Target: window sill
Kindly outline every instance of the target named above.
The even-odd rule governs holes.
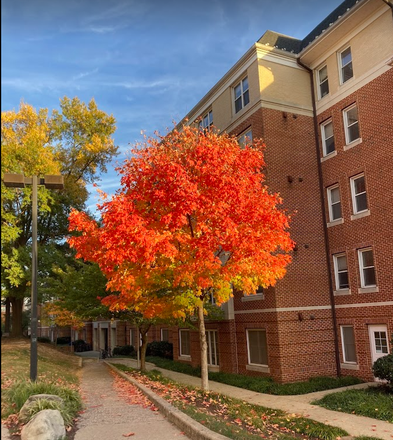
[[[264,300],[264,294],[249,294],[251,295],[243,296],[241,299],[242,302],[255,301],[260,300]]]
[[[246,367],[247,370],[250,371],[262,372],[266,373],[270,373],[270,368],[267,366],[257,365],[253,365],[247,364]]]
[[[358,293],[379,293],[379,288],[376,286],[371,286],[369,287],[363,287],[358,289]]]
[[[323,156],[320,160],[322,162],[323,162],[331,158],[336,156],[337,154],[337,150],[336,150],[332,152],[327,155]]]
[[[180,355],[178,358],[178,360],[191,361],[191,356],[189,355]]]
[[[337,225],[342,224],[344,223],[344,219],[342,218],[335,220],[327,223],[327,227],[329,228]]]
[[[355,370],[359,370],[359,365],[354,363],[341,363],[341,367],[342,369]]]
[[[351,215],[351,220],[354,220],[369,216],[370,214],[370,210],[365,210],[367,211],[363,211],[359,213]]]
[[[359,138],[353,141],[348,144],[344,145],[344,151],[346,151],[362,143],[362,138]]]
[[[339,296],[350,295],[351,293],[351,289],[339,289],[341,290],[336,290],[332,293],[334,293],[334,296]]]
[[[208,371],[211,372],[218,372],[220,371],[220,367],[216,365],[208,365]]]

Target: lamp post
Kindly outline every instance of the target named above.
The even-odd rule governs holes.
[[[37,283],[38,267],[37,234],[37,215],[38,211],[37,204],[37,194],[38,184],[43,185],[49,189],[60,189],[64,188],[64,178],[60,175],[47,175],[43,178],[38,179],[38,177],[34,176],[30,178],[26,177],[20,174],[11,174],[4,174],[3,181],[6,187],[23,188],[27,185],[32,185],[32,277],[31,300],[31,335],[30,364],[30,378],[32,381],[36,381],[37,375],[37,316]]]

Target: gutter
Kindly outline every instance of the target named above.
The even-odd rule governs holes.
[[[328,273],[329,292],[332,315],[332,319],[334,334],[335,355],[337,376],[341,378],[341,368],[339,352],[338,332],[334,293],[333,294],[332,270],[330,258],[330,250],[328,238],[327,221],[324,200],[324,192],[321,161],[319,145],[319,133],[317,121],[315,94],[315,90],[313,78],[313,70],[301,62],[299,58],[297,58],[297,63],[309,72],[310,76],[311,89],[313,113],[314,130],[318,169],[318,175],[320,194],[323,227],[324,231],[324,239]]]

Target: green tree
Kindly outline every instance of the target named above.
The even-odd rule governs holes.
[[[42,275],[51,276],[53,258],[70,254],[69,246],[63,243],[67,234],[68,216],[72,208],[85,209],[88,195],[86,184],[96,181],[100,173],[106,171],[106,166],[117,153],[117,148],[112,137],[116,129],[114,117],[99,109],[93,99],[87,105],[76,98],[71,99],[64,97],[60,102],[60,111],[54,110],[50,116],[47,109],[35,110],[32,106],[22,102],[18,111],[7,111],[1,113],[1,136],[2,156],[1,173],[3,178],[4,173],[16,173],[23,174],[27,177],[61,173],[65,179],[65,190],[55,191],[39,187],[38,196],[39,219],[38,225],[39,267]],[[1,194],[2,200],[1,208],[2,224],[1,244],[2,258],[2,296],[12,309],[12,336],[22,335],[22,312],[25,298],[30,296],[31,210],[31,188],[17,189],[6,188],[2,182]]]

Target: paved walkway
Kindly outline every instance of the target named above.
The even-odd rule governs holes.
[[[295,396],[277,396],[255,392],[212,381],[209,381],[211,391],[217,392],[225,395],[243,400],[253,404],[259,405],[275,409],[280,409],[290,413],[300,414],[304,416],[323,423],[339,427],[345,430],[352,436],[370,436],[385,440],[393,440],[393,424],[361,416],[349,414],[328,410],[318,406],[309,404],[312,401],[318,399],[327,394],[352,388],[363,388],[373,384],[363,384],[332,390]],[[183,384],[200,387],[200,378],[195,377],[159,368],[148,362],[146,366],[148,370],[155,369],[161,371],[164,376]],[[106,361],[117,363],[121,363],[136,368],[136,361],[131,359],[110,359]]]
[[[110,369],[104,362],[96,360],[84,360],[81,383],[82,393],[86,407],[77,424],[77,431],[73,440],[124,440],[124,438],[131,437],[136,440],[163,440],[188,439],[185,435],[159,412],[146,408],[141,405],[127,403],[124,398],[113,388],[114,376],[110,373]]]

